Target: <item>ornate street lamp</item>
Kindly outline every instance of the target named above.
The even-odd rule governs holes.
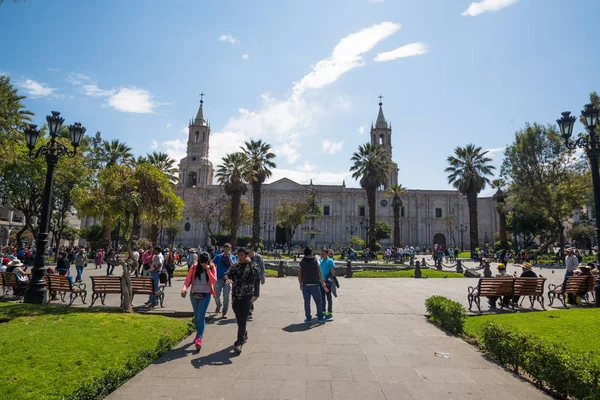
[[[581,112],[582,119],[588,134],[580,134],[578,138],[574,141],[571,140],[574,124],[576,117],[570,115],[571,113],[567,111],[562,113],[562,117],[557,120],[566,147],[571,150],[578,148],[584,149],[589,160],[590,164],[592,179],[596,217],[596,235],[597,243],[600,244],[600,173],[598,167],[598,159],[600,152],[600,144],[596,135],[596,127],[599,122],[599,116],[600,112],[591,104],[587,104]],[[600,298],[597,297],[600,293],[600,278],[596,284],[596,307],[600,307]],[[596,263],[600,266],[600,252],[596,254]]]
[[[461,224],[459,229],[457,225],[456,228],[460,233],[461,243],[461,251],[464,251],[464,247],[463,234],[468,231],[468,226],[466,225]]]
[[[42,203],[41,215],[36,243],[36,254],[31,278],[25,293],[24,303],[45,304],[48,297],[44,279],[45,269],[45,254],[47,243],[54,170],[60,157],[66,155],[71,158],[75,156],[77,148],[86,130],[79,122],[69,126],[71,144],[74,150],[70,151],[65,145],[56,141],[64,121],[59,112],[53,111],[46,117],[50,138],[49,142],[34,151],[40,132],[35,125],[31,124],[24,132],[27,145],[29,149],[29,158],[35,159],[41,156],[45,157],[47,165],[46,177]]]

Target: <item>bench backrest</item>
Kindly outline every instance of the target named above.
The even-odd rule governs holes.
[[[514,279],[509,277],[505,278],[480,278],[478,285],[479,293],[480,296],[496,296],[511,295],[513,292],[513,287]]]
[[[13,287],[17,285],[17,278],[15,274],[11,272],[2,272],[1,275],[1,280],[2,286],[11,287]]]
[[[586,292],[593,291],[596,277],[592,276],[587,276],[571,276],[567,277],[565,293],[571,293]]]
[[[154,291],[153,285],[154,283],[152,277],[131,277],[131,282],[133,294],[152,294]]]
[[[72,291],[72,283],[67,276],[59,275],[46,275],[45,277],[50,285],[48,285],[51,291],[68,292]]]
[[[121,278],[117,276],[91,276],[93,292],[114,293],[121,293]]]
[[[514,295],[519,296],[539,296],[543,295],[544,291],[544,284],[546,280],[545,278],[525,277],[520,277],[514,279]]]

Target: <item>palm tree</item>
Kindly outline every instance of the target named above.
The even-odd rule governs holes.
[[[507,196],[503,189],[506,185],[506,180],[498,178],[500,179],[494,179],[491,183],[491,187],[497,190],[493,197],[496,202],[496,210],[499,216],[499,224],[500,246],[503,249],[508,249],[507,232],[505,201]]]
[[[155,151],[147,155],[147,162],[161,170],[164,174],[168,175],[170,183],[174,185],[179,181],[177,176],[178,172],[178,168],[175,167],[175,160],[171,159],[166,153],[158,152]]]
[[[133,159],[132,149],[125,144],[117,139],[114,139],[110,142],[104,140],[100,148],[100,159],[106,163],[106,167],[111,166],[117,164],[123,164]]]
[[[255,141],[245,142],[245,147],[241,147],[248,160],[248,172],[247,181],[252,185],[253,204],[252,243],[257,247],[260,242],[260,217],[261,191],[262,185],[272,174],[271,168],[276,168],[276,164],[271,160],[275,158],[275,154],[270,152],[271,146],[259,140]]]
[[[456,147],[454,151],[454,156],[449,156],[447,160],[450,165],[445,170],[448,175],[448,182],[461,192],[467,199],[469,209],[470,231],[470,248],[473,252],[478,246],[478,220],[477,197],[480,192],[490,183],[488,176],[493,175],[494,166],[489,164],[492,160],[485,156],[489,151],[482,151],[482,147],[477,147],[473,144],[469,144],[465,147]]]
[[[349,172],[353,172],[352,177],[358,180],[362,188],[366,191],[369,214],[368,243],[372,250],[376,243],[375,237],[376,215],[376,195],[377,189],[387,181],[387,178],[391,171],[392,165],[389,153],[383,148],[375,144],[368,143],[359,146],[358,151],[354,153],[351,159],[353,164]]]
[[[401,185],[395,184],[386,189],[386,195],[392,197],[392,202],[394,225],[394,240],[393,238],[394,247],[400,247],[401,243],[400,213],[400,210],[402,206],[402,202],[400,197],[408,192],[406,188]]]
[[[223,185],[226,194],[231,197],[230,221],[231,241],[232,246],[235,247],[237,240],[237,232],[239,225],[241,196],[247,192],[246,180],[248,173],[248,165],[247,156],[242,152],[238,152],[228,154],[222,158],[222,163],[217,169],[216,176],[218,180],[219,184]]]

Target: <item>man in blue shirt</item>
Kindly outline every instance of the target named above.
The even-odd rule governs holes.
[[[237,260],[236,256],[231,253],[231,244],[227,243],[223,247],[223,252],[215,257],[213,261],[217,269],[217,281],[214,286],[215,294],[215,301],[217,305],[215,313],[219,313],[222,309],[222,319],[226,318],[229,306],[229,301],[231,289],[231,285],[225,282],[224,276],[231,266],[236,264]],[[223,293],[223,299],[221,302],[221,293]]]
[[[331,287],[334,283],[333,282],[333,278],[335,275],[335,264],[333,260],[333,255],[329,258],[329,249],[323,247],[321,254],[320,267],[323,279],[327,286],[328,290],[326,291],[324,287],[321,287],[321,292],[323,312],[326,318],[332,318],[332,298]],[[326,300],[327,302],[327,310],[325,310],[326,306]]]

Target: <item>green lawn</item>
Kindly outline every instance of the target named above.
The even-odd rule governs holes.
[[[471,257],[471,252],[469,251],[464,251],[460,253],[459,252],[458,258],[463,258],[470,259]]]
[[[359,278],[414,278],[414,270],[403,270],[401,271],[363,271],[355,272],[352,276]],[[434,270],[430,270],[422,269],[422,276],[430,278],[464,278],[464,274],[453,272],[449,272]]]
[[[127,361],[135,359],[140,352],[155,349],[161,338],[166,337],[181,341],[188,331],[188,320],[156,316],[150,316],[65,307],[61,306],[37,306],[26,304],[0,303],[0,370],[2,374],[0,381],[0,399],[55,399],[68,395],[78,388],[81,383],[102,377],[107,370],[124,367]]]
[[[481,332],[484,325],[490,321],[510,327],[517,331],[531,334],[556,344],[565,344],[573,353],[584,353],[589,352],[596,358],[600,360],[600,344],[597,339],[600,316],[600,310],[588,308],[575,308],[567,310],[554,310],[542,312],[532,312],[509,314],[476,316],[467,318],[465,325],[465,331],[468,336],[477,337]]]

